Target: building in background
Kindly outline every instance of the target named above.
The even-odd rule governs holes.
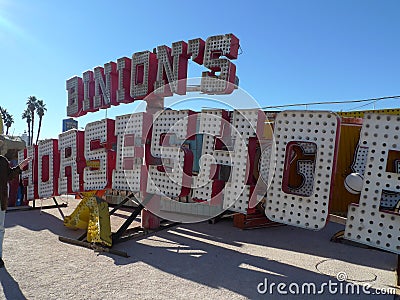
[[[72,118],[68,118],[70,119],[63,119],[62,128],[62,132],[69,131],[67,130],[73,129],[77,129],[78,127],[78,121],[77,121]]]

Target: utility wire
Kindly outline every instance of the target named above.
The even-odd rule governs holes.
[[[282,105],[274,106],[270,106],[262,107],[262,109],[282,108],[287,107],[300,106],[317,105],[336,104],[350,103],[369,102],[375,102],[388,99],[396,99],[400,98],[400,94],[396,96],[389,96],[377,98],[364,99],[358,100],[352,100],[338,101],[318,102],[303,103],[293,104]]]
[[[372,104],[374,104],[378,101],[371,101],[371,102],[364,104],[360,106],[359,106],[349,109],[349,111],[353,111],[359,109],[363,107],[368,106]]]

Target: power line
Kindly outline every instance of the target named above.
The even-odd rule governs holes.
[[[349,109],[349,111],[353,111],[359,109],[363,107],[368,106],[372,104],[374,104],[375,106],[376,101],[372,101],[370,102],[365,104]]]
[[[375,102],[383,100],[392,99],[396,99],[400,98],[399,94],[398,96],[389,96],[377,98],[364,99],[358,100],[350,100],[338,101],[318,102],[303,103],[295,104],[291,104],[274,106],[270,106],[262,107],[262,109],[282,108],[287,107],[300,106],[317,105],[336,104],[352,103],[367,102]]]

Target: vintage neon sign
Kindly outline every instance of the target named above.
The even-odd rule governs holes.
[[[67,116],[78,117],[100,109],[104,109],[124,103],[130,103],[144,98],[152,94],[158,97],[167,97],[175,94],[186,95],[186,83],[189,59],[205,67],[210,71],[202,72],[201,91],[208,94],[228,94],[233,92],[236,75],[236,66],[230,61],[237,58],[239,46],[239,39],[231,33],[225,35],[211,36],[205,41],[199,38],[190,40],[187,42],[181,41],[173,43],[171,48],[165,45],[158,46],[156,53],[146,51],[133,53],[132,58],[123,57],[114,62],[105,63],[103,67],[95,67],[93,71],[89,70],[84,72],[81,77],[75,76],[67,80],[66,85],[68,96]]]
[[[27,199],[56,195],[67,192],[79,192],[83,190],[112,188],[170,196],[161,199],[160,210],[208,216],[221,207],[244,213],[248,211],[251,197],[257,193],[255,183],[250,179],[255,167],[248,162],[255,159],[256,153],[255,147],[251,147],[252,135],[244,132],[243,144],[234,143],[226,149],[220,148],[213,137],[225,135],[218,126],[222,119],[212,119],[208,116],[225,116],[224,120],[241,127],[240,112],[213,111],[213,114],[166,110],[153,127],[151,114],[141,113],[117,117],[117,121],[107,119],[87,124],[83,140],[82,133],[74,129],[61,134],[59,140],[46,140],[19,153],[19,161],[28,155],[35,158],[23,174],[24,182],[28,190]],[[276,172],[272,174],[272,184],[266,192],[266,215],[275,221],[314,230],[322,229],[329,218],[329,206],[332,196],[332,180],[336,164],[340,119],[330,112],[318,112],[292,111],[278,113],[274,122],[274,137],[277,143],[276,151],[263,151],[271,156],[258,158],[263,169],[270,163],[276,162]],[[397,115],[366,115],[362,130],[360,144],[368,148],[361,199],[358,206],[350,206],[349,217],[346,227],[346,238],[400,254],[399,243],[400,215],[393,211],[379,209],[383,190],[400,194],[399,145],[398,130],[400,119]],[[188,172],[176,173],[178,163],[183,169],[194,163],[190,148],[184,149],[173,139],[184,140],[190,138],[194,132],[193,124],[200,124],[199,133],[211,138],[204,140],[200,151],[208,158],[201,161],[199,175]],[[258,129],[265,120],[264,113],[256,109],[246,111],[247,119]],[[189,118],[185,126],[176,126],[174,139],[170,132],[170,119],[182,119],[182,115]],[[303,181],[296,187],[286,180],[292,166],[298,167],[295,171]],[[187,196],[198,199],[197,203],[182,203],[172,200],[181,196]],[[220,177],[217,169],[228,165],[231,175]],[[387,167],[387,158],[390,153],[395,167]],[[82,169],[82,159],[87,162]],[[235,186],[242,185],[240,190],[236,190]],[[379,130],[387,127],[391,130]]]
[[[28,199],[99,189],[129,190],[143,197],[147,194],[159,195],[159,201],[154,207],[160,212],[172,212],[206,217],[213,216],[226,209],[248,214],[259,201],[264,201],[266,217],[274,221],[317,231],[324,227],[329,218],[329,212],[335,195],[359,201],[358,205],[350,205],[346,227],[345,238],[400,254],[399,238],[400,214],[395,210],[400,198],[400,149],[399,138],[400,116],[369,114],[362,120],[346,120],[331,112],[319,111],[286,111],[272,115],[257,109],[227,111],[219,109],[208,109],[200,112],[164,110],[155,114],[141,113],[119,116],[115,120],[107,119],[87,124],[84,131],[70,130],[59,135],[59,140],[45,140],[18,153],[20,161],[29,156],[34,158],[22,175]],[[239,40],[232,34],[210,37],[205,41],[198,39],[173,43],[171,48],[160,45],[155,53],[148,51],[134,53],[131,58],[124,57],[67,80],[68,103],[67,114],[74,117],[122,103],[130,103],[138,99],[164,97],[186,93],[187,62],[191,59],[210,70],[202,74],[201,89],[202,93],[217,94],[232,93],[236,67],[229,59],[237,59]],[[339,166],[346,175],[354,171],[362,182],[350,194],[343,186],[349,183],[336,170]],[[339,162],[340,148],[354,153],[353,162]],[[349,128],[352,123],[359,127],[352,130],[351,143],[343,143],[349,136]],[[181,198],[189,198],[192,203],[174,201]],[[195,171],[194,153],[200,157]],[[347,149],[342,144],[351,144]]]

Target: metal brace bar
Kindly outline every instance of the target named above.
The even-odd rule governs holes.
[[[131,224],[141,212],[144,208],[144,204],[145,205],[150,202],[150,201],[153,197],[153,195],[148,193],[141,204],[132,194],[132,196],[135,202],[137,202],[138,206],[139,207],[135,208],[131,215],[128,218],[115,233],[112,234],[112,240],[113,244],[115,244],[121,241],[121,238]]]

